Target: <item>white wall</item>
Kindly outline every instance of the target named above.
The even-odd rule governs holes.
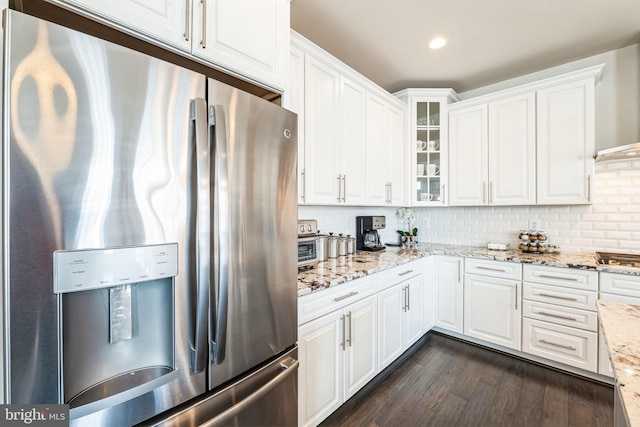
[[[462,99],[467,99],[524,84],[565,73],[600,64],[606,63],[602,79],[596,87],[596,151],[615,146],[628,144],[640,141],[640,44],[634,44],[626,47],[551,68],[481,88],[459,94]]]
[[[419,236],[420,242],[483,246],[490,242],[509,242],[513,247],[517,247],[517,235],[519,230],[528,228],[528,219],[539,219],[543,230],[547,231],[550,244],[557,244],[563,252],[591,253],[597,250],[640,253],[640,159],[633,162],[614,162],[597,164],[594,182],[594,201],[593,205],[567,206],[480,207],[414,208],[417,218],[417,226],[420,230]],[[299,218],[318,218],[320,230],[324,232],[332,231],[353,234],[355,230],[355,215],[386,215],[387,227],[381,235],[383,241],[397,241],[395,230],[400,227],[395,216],[396,208],[315,207],[299,206]],[[429,228],[423,225],[423,218],[429,222]]]

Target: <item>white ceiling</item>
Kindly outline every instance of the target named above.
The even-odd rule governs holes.
[[[640,0],[445,0],[437,2],[432,0],[293,0],[291,4],[291,25],[293,29],[390,92],[410,87],[452,87],[459,93],[640,42]],[[448,41],[444,48],[434,51],[427,47],[428,41],[435,36],[444,36]]]

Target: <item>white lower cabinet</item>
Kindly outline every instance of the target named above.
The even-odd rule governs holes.
[[[596,304],[598,285],[598,272],[592,271],[533,265],[524,265],[523,270],[524,289],[523,293],[525,310],[523,320],[522,351],[592,372],[598,372],[598,344]]]
[[[299,372],[299,426],[316,426],[369,381],[377,374],[377,351],[378,347],[376,279],[374,274],[354,281],[341,289],[324,291],[316,295],[305,296],[299,299],[299,319],[312,319],[299,326],[298,337],[300,367]],[[320,316],[314,318],[314,312]]]
[[[466,270],[464,288],[464,334],[473,337],[516,350],[520,350],[521,334],[521,313],[522,309],[521,296],[521,264],[481,260],[467,260],[464,266]]]
[[[464,258],[453,256],[436,255],[435,258],[435,290],[434,294],[435,304],[435,315],[434,326],[454,332],[463,333],[463,301],[464,295],[463,291],[464,263]]]
[[[422,334],[422,300],[421,295],[423,275],[420,274],[382,291],[378,293],[379,327],[380,344],[379,349],[379,370],[383,369],[391,363],[409,347],[419,339]]]

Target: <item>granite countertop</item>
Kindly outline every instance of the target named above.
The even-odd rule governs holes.
[[[620,388],[620,393],[627,417],[630,426],[640,426],[640,306],[607,301],[598,300],[597,304],[599,317],[608,346],[610,358],[614,369],[616,383]]]
[[[379,252],[360,252],[319,263],[317,268],[300,272],[298,276],[298,296],[303,296],[399,265],[430,255],[447,255],[477,258],[571,268],[605,271],[627,274],[640,275],[640,268],[618,267],[596,264],[595,254],[565,253],[561,252],[549,254],[530,254],[517,250],[500,251],[479,247],[451,245],[427,244],[421,244],[413,247],[387,247],[385,251]]]

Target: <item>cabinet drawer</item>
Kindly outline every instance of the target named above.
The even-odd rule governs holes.
[[[308,295],[303,296],[298,299],[298,326],[352,303],[370,295],[377,293],[377,285],[376,274],[361,278],[336,286],[335,289],[329,289]]]
[[[555,267],[543,266],[526,264],[523,268],[523,281],[533,282],[543,284],[553,285],[594,291],[598,291],[598,273],[594,271]]]
[[[555,286],[543,285],[535,283],[524,282],[523,299],[537,301],[561,306],[578,308],[587,310],[596,311],[597,292],[586,291]]]
[[[596,333],[526,318],[523,318],[523,351],[532,354],[569,365],[597,373],[597,343],[598,337]]]
[[[634,297],[640,297],[640,276],[628,275],[602,272],[600,275],[600,292],[605,293],[617,294],[620,295]]]
[[[424,259],[420,259],[385,270],[378,273],[378,284],[379,290],[383,290],[399,283],[403,281],[423,273],[425,263]]]
[[[498,261],[470,258],[465,258],[465,272],[468,273],[499,278],[512,279],[519,281],[522,279],[522,264],[513,262]]]
[[[582,329],[594,332],[597,332],[598,321],[596,312],[566,307],[533,301],[524,301],[523,306],[523,316],[548,322]]]

